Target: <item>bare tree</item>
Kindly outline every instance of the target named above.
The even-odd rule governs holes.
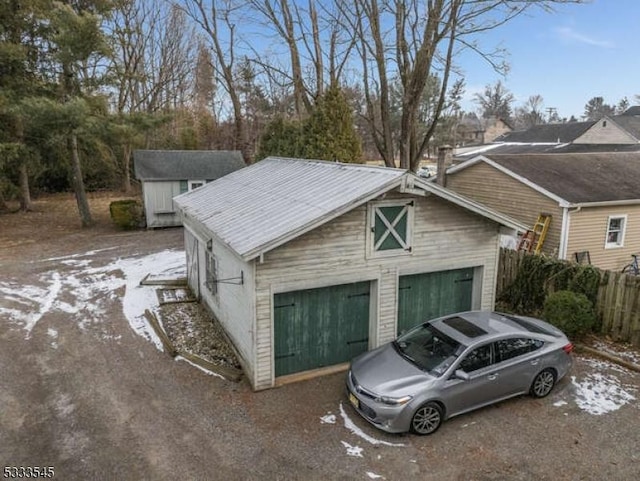
[[[207,37],[215,59],[212,64],[230,100],[233,114],[234,130],[234,148],[242,152],[244,160],[249,163],[252,159],[249,152],[249,148],[246,138],[246,128],[238,86],[235,75],[237,31],[236,24],[238,20],[235,16],[241,9],[241,5],[237,5],[233,0],[184,0],[179,6],[198,25]]]
[[[194,36],[190,29],[183,11],[163,0],[118,0],[111,25],[111,34],[114,45],[114,53],[112,72],[116,82],[118,95],[114,102],[116,112],[153,112],[184,106],[192,100],[192,69],[197,51]]]
[[[395,71],[402,81],[402,117],[399,135],[399,165],[403,168],[416,170],[442,114],[456,55],[463,48],[477,52],[497,70],[503,73],[506,68],[499,50],[487,51],[477,43],[477,35],[500,26],[535,6],[550,10],[557,3],[581,3],[581,0],[429,0],[425,2],[418,0],[341,0],[340,6],[349,22],[347,27],[356,33],[359,39],[358,48],[362,65],[363,84],[367,105],[367,117],[381,155],[388,166],[396,166],[396,159],[389,122],[390,106],[389,73]],[[423,132],[419,134],[419,101],[430,77],[435,75],[440,78],[440,90],[436,106]]]

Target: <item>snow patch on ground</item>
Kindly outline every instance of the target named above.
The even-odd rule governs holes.
[[[119,258],[106,265],[93,267],[94,261],[89,257],[108,248],[68,256],[46,259],[68,267],[64,271],[50,270],[40,276],[38,285],[24,285],[16,281],[0,282],[0,316],[22,326],[28,340],[36,324],[48,313],[57,311],[68,314],[83,330],[92,325],[104,323],[106,319],[107,303],[121,297],[117,290],[125,289],[122,300],[123,312],[132,328],[136,333],[152,341],[162,351],[162,345],[143,315],[146,309],[155,310],[159,304],[155,288],[151,286],[139,286],[140,281],[149,273],[166,278],[184,276],[186,267],[184,251],[168,250],[139,257]],[[109,335],[105,332],[104,339],[118,339],[118,336]]]
[[[209,375],[221,378],[221,379],[225,379],[224,377],[217,373],[211,371],[199,365],[194,363],[188,359],[185,358],[181,356],[176,356],[175,359],[177,361],[184,361],[200,370]]]
[[[364,457],[362,455],[363,449],[358,446],[353,446],[348,443],[344,441],[340,441],[347,450],[347,455],[355,457],[360,457],[360,458]]]
[[[600,341],[593,342],[593,347],[603,352],[626,361],[631,362],[635,364],[640,365],[640,352],[625,349],[620,345],[616,345],[615,349],[608,344],[604,342]]]
[[[399,443],[392,443],[376,439],[363,432],[349,417],[345,411],[343,407],[342,403],[339,404],[340,412],[342,418],[343,418],[345,427],[349,430],[354,434],[360,437],[370,443],[376,445],[383,445],[395,447],[402,447],[406,445]]]
[[[57,341],[58,335],[58,331],[52,328],[48,328],[47,330],[47,334],[53,339],[51,343],[51,346],[55,349],[59,348],[58,347]]]
[[[558,402],[553,403],[553,406],[558,407],[560,407],[568,404],[567,402],[563,400],[556,401]]]
[[[630,370],[618,364],[600,359],[588,357],[581,357],[581,361],[588,365],[592,368],[596,370],[605,371],[613,371],[625,374],[631,373]]]
[[[321,417],[320,419],[322,424],[335,424],[337,419],[335,415],[330,413],[329,413],[326,415]]]
[[[571,376],[571,381],[575,389],[575,401],[579,408],[593,415],[602,415],[619,409],[636,398],[625,389],[617,377],[612,375],[605,375],[599,372],[587,374],[583,380],[577,381],[575,376]]]
[[[375,473],[368,471],[367,470],[366,475],[371,479],[385,479],[384,477]]]

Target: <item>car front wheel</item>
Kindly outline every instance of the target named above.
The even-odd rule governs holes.
[[[555,373],[551,370],[547,369],[542,371],[534,378],[530,391],[531,395],[536,398],[542,398],[546,396],[550,393],[553,388],[555,384]]]
[[[411,423],[411,432],[420,435],[426,435],[434,433],[440,426],[442,422],[442,409],[436,402],[428,402],[417,409],[412,418]]]

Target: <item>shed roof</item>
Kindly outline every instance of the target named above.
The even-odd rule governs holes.
[[[568,204],[631,202],[640,200],[640,192],[637,181],[640,176],[640,152],[630,153],[601,153],[535,154],[511,155],[495,155],[489,154],[466,161],[449,169],[448,173],[453,174],[478,162],[485,162],[526,183],[544,193]]]
[[[321,161],[270,157],[244,169],[232,173],[202,187],[173,198],[185,217],[195,219],[245,260],[250,260],[315,228],[394,188],[402,188],[431,193],[514,229],[521,229],[525,227],[503,215],[441,187],[422,180],[413,174],[401,169]]]
[[[136,178],[143,181],[164,180],[213,180],[228,174],[245,166],[241,153],[237,151],[195,151],[173,150],[135,150],[133,154]]]

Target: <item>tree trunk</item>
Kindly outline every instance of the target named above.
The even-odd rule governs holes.
[[[26,161],[22,160],[19,168],[20,190],[21,195],[20,202],[20,211],[32,211],[32,204],[30,194],[27,165]]]
[[[123,184],[122,188],[124,193],[127,195],[131,195],[131,184],[130,167],[131,145],[128,143],[126,143],[123,148],[124,164],[124,169]]]
[[[0,191],[0,213],[5,213],[10,211],[9,206],[7,205],[1,190]]]
[[[79,212],[83,228],[84,227],[90,227],[94,225],[94,221],[91,214],[84,185],[80,160],[78,149],[77,136],[75,133],[71,133],[68,139],[68,144],[72,159],[72,182],[74,189]]]

